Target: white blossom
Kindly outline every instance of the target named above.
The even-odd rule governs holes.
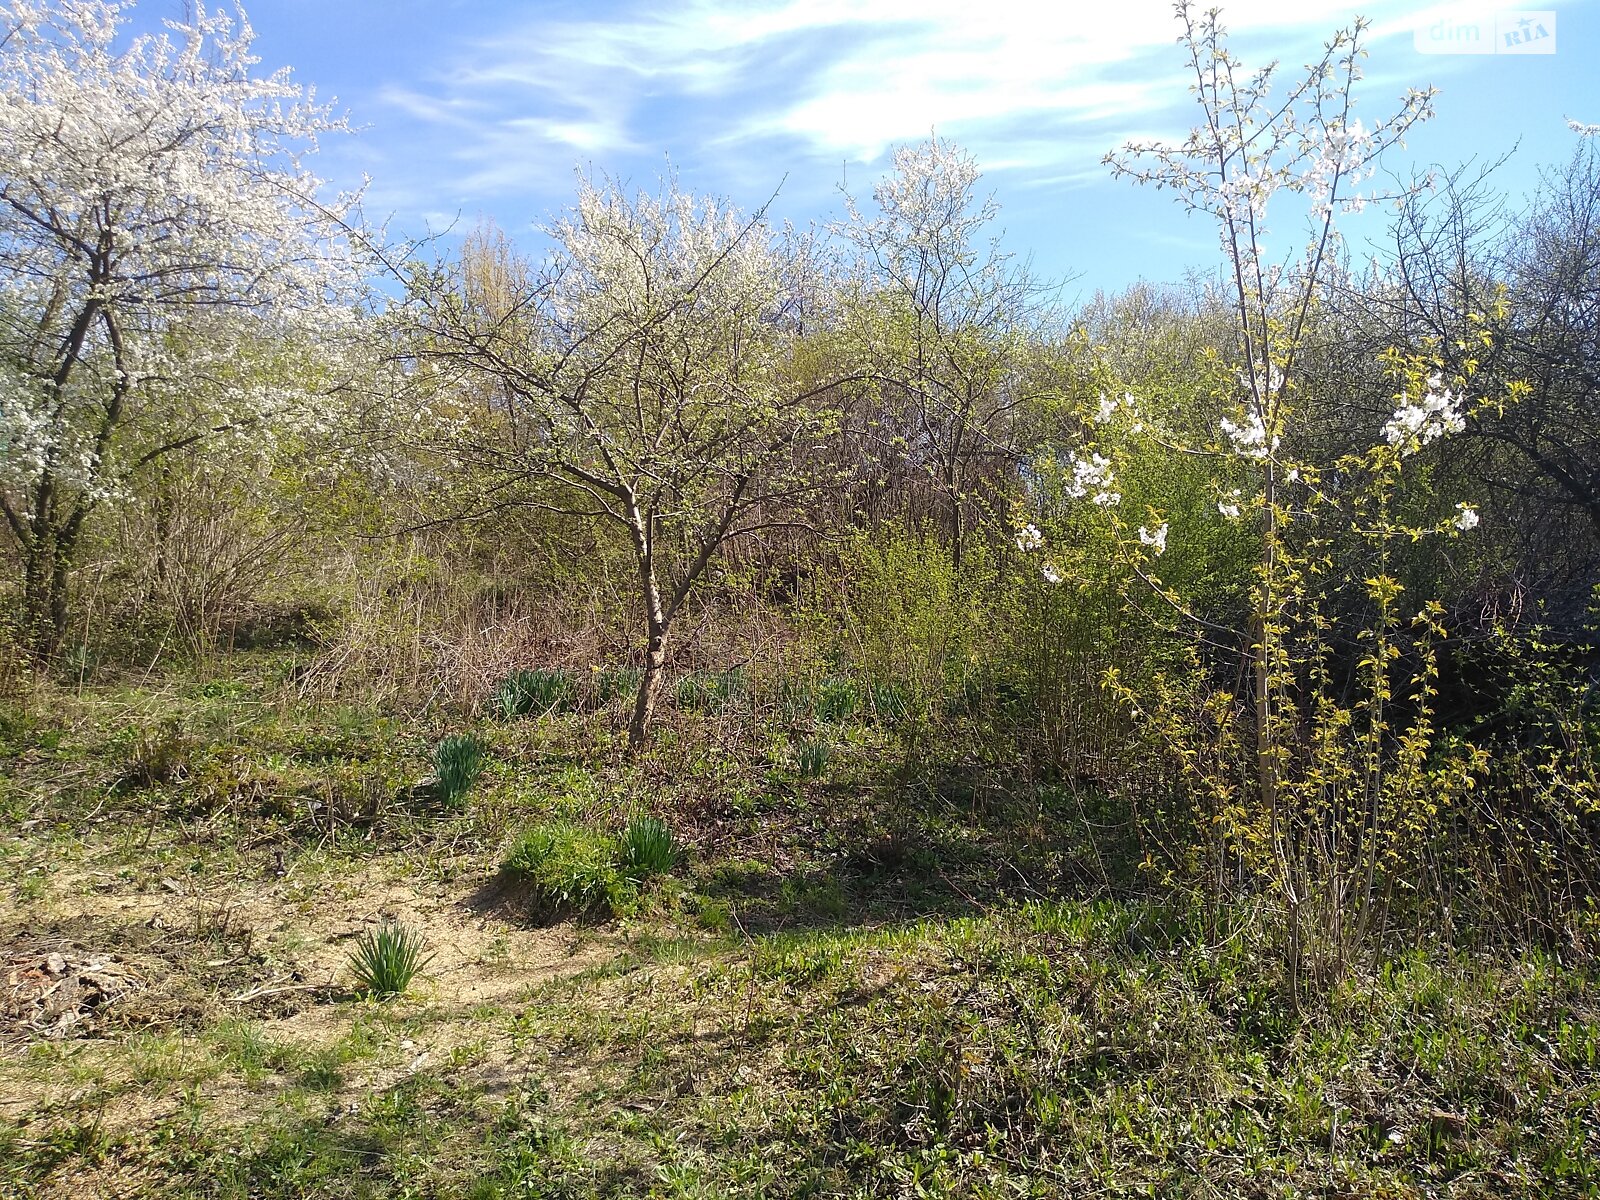
[[[1039,549],[1044,544],[1044,536],[1035,524],[1029,523],[1017,532],[1015,540],[1019,550],[1025,553]]]
[[[1456,505],[1457,512],[1451,523],[1459,532],[1467,532],[1476,527],[1480,522],[1480,516],[1475,507],[1467,502],[1461,502]]]
[[[1251,411],[1241,424],[1224,418],[1220,422],[1220,427],[1236,452],[1246,457],[1257,459],[1264,459],[1279,448],[1282,439],[1273,436],[1269,448],[1266,427],[1260,415]]]
[[[1164,553],[1168,531],[1168,524],[1163,522],[1152,532],[1142,525],[1137,532],[1141,543],[1152,548],[1155,555],[1159,556]]]
[[[1111,461],[1098,453],[1092,453],[1087,459],[1074,455],[1071,461],[1072,478],[1066,485],[1067,494],[1076,500],[1089,496],[1094,504],[1104,507],[1112,507],[1120,503],[1121,495],[1115,489],[1115,478]]]
[[[300,164],[322,136],[349,128],[284,71],[258,75],[248,21],[197,5],[162,33],[126,37],[124,10],[98,0],[0,0],[0,309],[13,317],[0,327],[0,496],[25,523],[24,540],[70,527],[75,513],[124,495],[129,460],[204,437],[261,445],[281,431],[315,432],[329,423],[323,396],[344,373],[343,347],[360,279],[345,221],[355,216],[356,196],[322,196],[322,183]]]
[[[1053,564],[1047,563],[1041,567],[1041,575],[1047,582],[1053,585],[1058,585],[1063,582],[1064,576]]]
[[[1264,400],[1281,391],[1284,384],[1284,377],[1280,369],[1274,364],[1269,363],[1264,365],[1258,363],[1253,372],[1240,371],[1237,376],[1241,387],[1252,396]]]
[[[1441,437],[1463,431],[1466,423],[1461,408],[1463,398],[1443,386],[1440,374],[1433,374],[1427,381],[1427,393],[1414,404],[1402,395],[1401,403],[1385,426],[1383,432],[1387,443],[1401,449],[1402,453],[1410,453]]]

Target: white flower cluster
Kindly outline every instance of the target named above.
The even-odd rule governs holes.
[[[1222,499],[1218,501],[1218,510],[1221,515],[1231,520],[1238,519],[1241,515],[1242,510],[1241,501],[1241,489],[1235,488]]]
[[[1266,427],[1259,413],[1250,412],[1240,424],[1225,418],[1220,421],[1222,431],[1236,452],[1246,457],[1264,460],[1279,448],[1281,439],[1275,436],[1271,438],[1269,447]]]
[[[1217,196],[1224,214],[1236,223],[1257,222],[1264,220],[1270,199],[1282,182],[1279,173],[1266,164],[1259,164],[1256,170],[1243,169],[1237,171],[1217,186]]]
[[[1402,453],[1410,453],[1445,435],[1461,432],[1466,426],[1461,410],[1462,398],[1443,386],[1441,375],[1433,374],[1427,381],[1428,391],[1420,401],[1412,403],[1402,397],[1402,403],[1385,426],[1383,432],[1388,443],[1401,449]]]
[[[1112,418],[1120,407],[1132,415],[1136,412],[1136,402],[1131,393],[1124,393],[1121,398],[1110,396],[1104,392],[1100,392],[1098,399],[1098,406],[1096,418],[1096,424],[1104,424]]]
[[[1567,123],[1569,129],[1581,137],[1591,137],[1600,135],[1600,124],[1587,124],[1574,119],[1568,118]]]
[[[1157,557],[1165,552],[1168,529],[1168,524],[1163,522],[1153,532],[1142,525],[1137,532],[1141,543],[1146,546],[1151,547]]]
[[[1284,383],[1283,373],[1276,365],[1269,363],[1264,365],[1258,364],[1253,372],[1240,371],[1237,376],[1240,386],[1250,395],[1263,401],[1282,390]]]
[[[1468,502],[1461,502],[1456,505],[1457,512],[1451,523],[1457,530],[1464,533],[1470,531],[1480,523],[1480,516],[1475,507]]]
[[[1015,540],[1019,550],[1025,553],[1039,549],[1044,544],[1044,536],[1035,524],[1029,523],[1017,532]]]
[[[299,429],[319,424],[316,406],[300,404],[274,368],[297,375],[311,392],[324,394],[341,367],[331,344],[305,364],[293,363],[305,341],[337,336],[362,292],[350,225],[359,219],[356,196],[330,196],[300,162],[323,135],[347,131],[347,122],[315,99],[285,71],[257,75],[249,23],[197,4],[163,33],[128,35],[126,7],[93,0],[0,0],[0,273],[0,363],[0,486],[23,513],[40,497],[71,492],[91,504],[119,494],[120,426],[136,424],[145,443],[176,442],[199,431],[233,431],[261,443],[293,415]],[[81,320],[92,330],[74,351],[70,330]]]
[[[1357,120],[1345,126],[1334,125],[1324,130],[1314,144],[1308,146],[1310,161],[1304,176],[1304,188],[1311,200],[1312,213],[1324,217],[1331,212],[1333,199],[1341,184],[1355,184],[1372,177],[1376,168],[1368,163],[1376,147],[1376,138]],[[1342,206],[1346,212],[1361,212],[1368,200],[1358,194],[1342,198]]]
[[[1115,481],[1112,463],[1099,453],[1092,453],[1087,459],[1074,455],[1071,462],[1072,478],[1066,487],[1067,494],[1073,498],[1080,499],[1089,496],[1094,504],[1104,507],[1113,507],[1121,502],[1121,494],[1114,490]]]

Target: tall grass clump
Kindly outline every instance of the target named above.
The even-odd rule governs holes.
[[[433,759],[441,799],[448,805],[456,805],[463,799],[486,765],[487,751],[483,742],[472,734],[446,736],[435,748]]]
[[[619,701],[630,701],[636,696],[643,674],[638,667],[625,666],[600,669],[594,673],[593,682],[594,699],[598,706],[605,707]]]
[[[620,840],[620,856],[623,872],[630,879],[637,881],[669,871],[677,859],[678,851],[670,830],[656,816],[640,815],[633,818],[624,831]]]
[[[677,683],[675,694],[676,705],[680,710],[716,713],[723,711],[735,699],[745,692],[745,677],[742,669],[734,668],[723,672],[697,671],[683,677]]]
[[[350,956],[348,966],[360,989],[370,995],[381,998],[397,996],[405,992],[420,969],[431,959],[432,955],[423,956],[427,945],[420,933],[385,916],[375,930],[367,929],[359,935]]]
[[[818,721],[829,724],[840,724],[848,722],[855,717],[861,705],[860,690],[854,681],[846,678],[830,678],[822,681],[815,690],[813,702],[813,712]]]
[[[803,778],[810,779],[819,778],[825,774],[832,756],[832,746],[830,742],[820,739],[801,743],[796,748],[796,760],[798,771]]]

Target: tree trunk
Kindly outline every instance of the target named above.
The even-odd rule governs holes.
[[[664,672],[666,627],[660,626],[651,629],[644,670],[636,698],[633,716],[629,727],[628,748],[630,754],[637,754],[646,744],[660,689],[661,679]]]
[[[66,637],[68,614],[68,547],[63,546],[53,532],[46,532],[24,550],[24,580],[21,637],[23,647],[37,662],[46,663],[54,659]]]

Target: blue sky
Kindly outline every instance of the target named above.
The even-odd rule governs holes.
[[[1179,137],[1194,120],[1169,0],[1123,0],[1099,5],[1018,0],[702,0],[572,3],[565,0],[256,0],[246,5],[265,67],[288,65],[364,127],[358,137],[325,148],[319,170],[341,186],[371,175],[368,210],[407,234],[488,216],[531,246],[533,224],[565,203],[580,165],[649,187],[670,160],[684,186],[759,205],[784,181],[773,213],[801,222],[837,216],[840,183],[867,194],[896,143],[922,139],[933,128],[972,151],[1002,207],[1007,244],[1049,278],[1076,276],[1068,297],[1144,279],[1167,281],[1216,263],[1215,235],[1161,194],[1111,180],[1100,158],[1130,136]],[[1537,186],[1537,167],[1565,160],[1575,145],[1566,118],[1600,123],[1600,2],[1535,0],[1554,15],[1554,55],[1421,53],[1413,30],[1462,29],[1520,6],[1413,0],[1236,0],[1222,5],[1235,50],[1251,65],[1276,57],[1288,68],[1313,58],[1326,36],[1360,12],[1374,22],[1359,114],[1369,123],[1388,113],[1407,86],[1436,85],[1438,115],[1384,165],[1400,171],[1514,155],[1497,177],[1516,202]],[[178,9],[178,0],[142,0],[141,19]],[[1368,217],[1351,240],[1381,229]]]

